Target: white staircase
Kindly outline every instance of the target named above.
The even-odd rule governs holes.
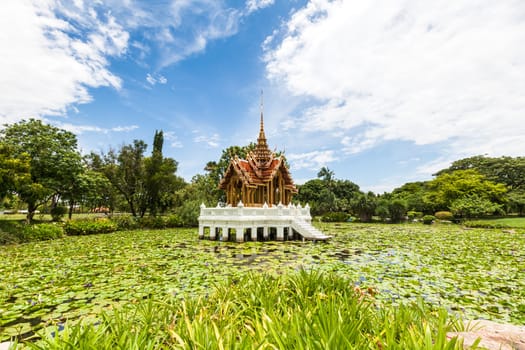
[[[297,231],[304,239],[311,240],[327,240],[331,238],[331,236],[326,235],[314,227],[309,223],[303,220],[298,219],[294,219],[291,226],[293,230]]]

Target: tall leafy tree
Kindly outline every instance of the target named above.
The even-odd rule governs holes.
[[[118,202],[122,201],[123,196],[120,193],[115,186],[113,186],[106,175],[106,163],[104,157],[98,154],[92,152],[84,157],[84,162],[86,170],[85,173],[84,185],[90,189],[86,192],[82,198],[82,203],[91,209],[103,207],[109,208],[113,212],[116,208]]]
[[[362,193],[358,195],[351,201],[350,205],[353,212],[359,217],[360,221],[364,222],[368,222],[372,221],[372,218],[376,210],[378,203],[378,199],[376,195],[372,192]]]
[[[132,144],[123,145],[117,154],[114,150],[110,150],[104,157],[104,161],[103,172],[110,182],[119,192],[124,198],[132,215],[135,216],[143,216],[146,211],[142,209],[145,207],[144,202],[147,200],[144,181],[145,177],[144,160],[144,156],[147,146],[142,140],[134,140]]]
[[[392,223],[397,223],[403,221],[405,218],[407,210],[407,203],[405,200],[397,198],[393,198],[389,200],[388,207],[389,216],[391,220]]]
[[[502,210],[502,205],[493,202],[486,198],[474,193],[475,194],[466,195],[457,199],[452,202],[450,206],[450,210],[456,218],[475,218],[487,215],[491,215],[496,212]]]
[[[27,203],[28,209],[27,220],[31,221],[37,208],[52,198],[57,199],[71,189],[76,177],[82,172],[81,158],[77,148],[77,137],[72,133],[41,122],[40,120],[30,119],[6,126],[0,133],[1,141],[11,148],[13,157],[20,159],[28,156],[30,167],[30,180],[19,185],[16,190],[21,200]]]
[[[475,170],[459,170],[449,173],[443,173],[439,175],[433,180],[428,182],[427,187],[427,191],[425,195],[425,201],[430,205],[434,206],[434,210],[449,210],[453,202],[464,197],[476,195],[479,198],[495,203],[503,203],[506,191],[506,187],[502,184],[489,181],[486,177]]]
[[[508,194],[506,198],[509,211],[512,211],[516,213],[520,216],[523,216],[525,213],[525,190],[518,190],[508,193]]]
[[[181,187],[181,181],[175,174],[177,170],[178,163],[173,158],[165,158],[162,153],[163,145],[163,131],[156,131],[154,138],[152,154],[151,157],[145,159],[145,188],[147,196],[147,200],[142,203],[147,205],[147,209],[149,209],[150,215],[155,216],[160,211],[165,211],[170,205],[173,198],[173,193]]]
[[[317,177],[321,179],[329,186],[331,186],[334,179],[334,177],[335,173],[327,167],[322,167],[319,172],[318,171]]]
[[[0,200],[5,197],[8,193],[15,192],[21,185],[30,181],[30,167],[29,156],[26,154],[22,154],[17,157],[14,156],[13,151],[13,147],[0,142]]]
[[[447,173],[451,173],[458,170],[475,170],[492,182],[501,183],[505,185],[509,191],[517,190],[521,189],[525,190],[525,166],[525,157],[515,157],[515,158],[506,156],[500,157],[490,157],[480,155],[458,160],[453,162],[451,166],[438,172],[437,176]]]
[[[409,182],[396,189],[392,190],[392,198],[400,199],[405,201],[407,206],[408,210],[419,212],[433,213],[433,208],[424,201],[424,197],[427,190],[427,182]]]

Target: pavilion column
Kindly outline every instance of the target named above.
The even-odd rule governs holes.
[[[284,239],[284,227],[282,226],[277,226],[277,238],[276,236],[277,241],[283,241]]]
[[[199,239],[205,238],[204,237],[204,226],[201,224],[199,224]]]
[[[251,229],[251,240],[253,241],[257,241],[257,228],[256,226],[252,226]]]
[[[228,241],[229,239],[229,230],[228,226],[224,226],[223,228],[222,226],[222,237],[221,235],[222,241]]]
[[[236,228],[235,226],[236,236],[236,242],[243,242],[244,240],[244,227],[242,226],[237,226]]]
[[[216,238],[216,227],[213,225],[211,225],[210,228],[210,238],[211,240],[215,240]]]
[[[263,229],[263,236],[264,240],[267,240],[269,236],[268,227],[269,226],[264,226]]]

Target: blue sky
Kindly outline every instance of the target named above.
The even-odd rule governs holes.
[[[522,156],[525,133],[525,7],[524,1],[459,0],[455,1],[377,0],[373,1],[329,0],[99,0],[4,0],[0,5],[0,121],[4,124],[35,116],[77,134],[82,152],[109,150],[140,138],[150,145],[156,129],[165,131],[164,154],[179,161],[179,174],[188,180],[202,170],[207,161],[219,159],[222,149],[232,145],[244,145],[255,140],[258,134],[260,91],[264,90],[264,117],[269,146],[285,152],[297,184],[313,178],[324,165],[335,171],[336,178],[352,180],[364,190],[388,191],[407,182],[431,179],[431,174],[458,159],[478,154]]]

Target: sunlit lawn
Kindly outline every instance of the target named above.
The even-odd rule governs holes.
[[[487,221],[503,224],[510,227],[517,228],[524,228],[525,230],[525,217],[509,217],[505,218],[489,220]]]
[[[259,242],[235,243],[198,240],[196,229],[121,232],[112,234],[63,238],[59,240],[0,247],[0,341],[18,334],[26,334],[45,325],[60,323],[66,319],[95,318],[100,311],[122,303],[133,303],[152,296],[159,297],[169,294],[182,298],[191,294],[206,295],[216,282],[243,275],[249,270],[282,274],[301,269],[315,269],[321,271],[333,271],[348,278],[361,288],[373,288],[380,303],[396,304],[422,297],[428,304],[444,306],[452,311],[469,318],[485,318],[523,324],[525,320],[525,232],[519,229],[514,234],[501,230],[463,229],[457,225],[428,226],[416,224],[401,225],[324,224],[320,228],[335,237],[327,243],[296,242]]]

